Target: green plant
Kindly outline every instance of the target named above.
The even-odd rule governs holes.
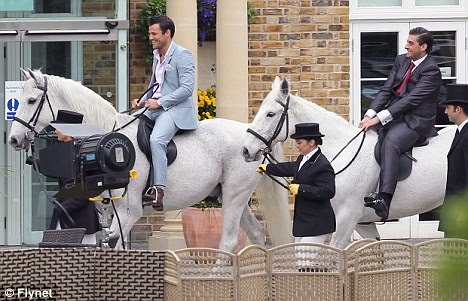
[[[206,197],[205,199],[191,206],[192,207],[199,208],[203,210],[209,208],[221,208],[223,203],[219,202],[218,198],[214,197]]]
[[[141,12],[139,19],[135,23],[135,32],[141,34],[141,39],[146,47],[149,56],[148,59],[152,61],[152,53],[153,49],[151,44],[149,41],[148,25],[148,21],[152,16],[159,15],[166,15],[166,0],[149,0],[144,8]]]

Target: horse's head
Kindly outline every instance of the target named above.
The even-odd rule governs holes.
[[[40,131],[48,125],[54,119],[54,114],[52,110],[52,105],[47,97],[48,89],[48,76],[43,74],[37,70],[33,71],[29,69],[25,70],[21,69],[22,73],[27,79],[23,89],[23,92],[19,100],[19,107],[15,117],[15,122],[13,122],[8,140],[10,145],[17,150],[20,150],[29,148],[31,142],[34,137],[34,133]]]
[[[262,153],[270,150],[278,141],[285,141],[288,137],[290,128],[289,127],[288,114],[290,95],[290,91],[289,82],[285,79],[282,80],[277,76],[273,83],[271,91],[263,101],[244,139],[243,146],[243,156],[247,162],[260,160]]]

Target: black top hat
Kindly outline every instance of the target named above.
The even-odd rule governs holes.
[[[295,133],[290,136],[290,138],[294,139],[309,138],[317,138],[324,137],[324,135],[319,132],[319,124],[317,123],[301,123],[295,125]]]
[[[468,84],[448,84],[447,86],[447,90],[446,99],[440,102],[440,105],[445,105],[457,103],[464,104],[468,104]]]
[[[82,123],[84,115],[80,113],[66,110],[58,110],[57,116],[57,120],[50,122],[53,123],[63,123],[78,124]]]

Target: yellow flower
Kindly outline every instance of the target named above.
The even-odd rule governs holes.
[[[199,90],[197,91],[198,99],[198,120],[211,119],[216,117],[216,92],[213,85],[213,87],[209,87],[205,90]]]

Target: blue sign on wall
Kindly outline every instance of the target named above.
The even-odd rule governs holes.
[[[33,0],[1,0],[0,3],[0,11],[32,11],[34,6],[33,5]]]

